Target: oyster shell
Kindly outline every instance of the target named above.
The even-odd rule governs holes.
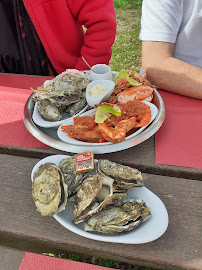
[[[124,197],[127,193],[115,193],[114,191],[113,182],[114,184],[114,179],[98,174],[94,175],[90,175],[81,185],[76,194],[75,199],[72,216],[74,223],[79,223],[83,221],[89,217],[90,216],[98,212],[113,201],[115,200],[119,200]]]
[[[56,106],[50,102],[52,101],[47,100],[43,100],[42,102],[41,100],[37,102],[38,109],[41,116],[45,119],[49,121],[59,121],[62,117],[67,111],[67,107],[65,106]]]
[[[45,93],[36,93],[33,99],[36,103],[37,102],[39,112],[40,112],[41,116],[50,121],[59,121],[62,117],[64,114],[68,112],[68,107],[69,105],[78,101],[81,94],[81,91],[78,89],[74,89],[74,93],[73,91],[62,90],[56,91],[49,91]]]
[[[70,105],[68,108],[70,115],[71,116],[73,116],[81,111],[87,104],[87,103],[86,99],[85,94],[86,96],[85,91],[82,91],[82,95],[79,97],[79,101],[78,101],[75,103]]]
[[[94,215],[88,219],[83,228],[87,231],[95,231],[105,233],[119,233],[132,230],[145,221],[149,219],[151,215],[149,209],[143,201],[137,201],[128,200],[124,201],[116,201],[113,205],[109,205],[104,209]]]
[[[144,184],[142,176],[140,171],[134,168],[120,164],[104,159],[100,159],[98,162],[98,173],[106,175],[112,177],[115,181],[115,185],[117,186],[117,190],[127,190],[132,187],[139,187],[144,186]]]
[[[68,88],[71,89],[76,89],[74,88],[81,90],[87,87],[87,86],[89,82],[89,79],[83,72],[73,69],[74,70],[68,69],[56,77],[55,84],[55,89],[58,90],[63,90]]]
[[[64,182],[62,173],[59,168],[53,163],[46,163],[39,166],[39,168],[35,172],[33,176],[32,191],[32,196],[38,211],[44,216],[53,215],[61,211],[65,208],[67,201],[67,187]]]
[[[64,178],[64,182],[67,184],[68,188],[68,197],[69,197],[74,194],[75,194],[82,182],[84,178],[84,174],[76,174],[76,165],[75,158],[73,155],[72,157],[68,157],[60,161],[59,166],[63,174]]]
[[[81,100],[85,99],[84,95],[82,90],[85,89],[89,82],[89,80],[84,73],[76,70],[66,70],[66,71],[58,75],[55,79],[45,82],[45,87],[38,87],[37,90],[33,90],[36,92],[33,98],[34,101],[37,102],[39,112],[40,112],[41,116],[47,120],[52,121],[59,121],[65,113],[69,112],[69,105],[79,102],[79,106],[76,112],[82,109],[81,107],[84,103],[84,100],[81,104]],[[70,114],[73,114],[73,110],[72,108]]]

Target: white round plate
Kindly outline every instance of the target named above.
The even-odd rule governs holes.
[[[106,234],[88,232],[84,231],[83,222],[78,224],[74,224],[72,220],[72,214],[73,202],[67,202],[66,209],[55,215],[54,214],[54,218],[63,226],[69,230],[77,234],[87,238],[100,241],[109,242],[128,244],[140,244],[147,243],[153,241],[157,239],[164,234],[168,226],[168,214],[165,206],[158,196],[145,187],[136,187],[131,189],[128,196],[131,199],[142,199],[150,209],[151,215],[150,219],[139,225],[138,227],[131,231],[119,234]],[[52,155],[54,156],[49,156],[39,161],[34,167],[32,171],[31,178],[33,181],[33,175],[35,170],[42,164],[48,162],[52,162],[58,165],[60,161],[69,155]]]
[[[63,123],[64,123],[65,120],[69,119],[73,119],[73,118],[78,116],[87,110],[88,106],[87,104],[79,113],[78,113],[72,117],[70,117],[70,115],[68,113],[63,116],[60,121],[53,121],[55,122],[49,121],[44,119],[39,112],[38,108],[37,103],[35,103],[34,108],[33,114],[32,116],[33,120],[38,126],[47,128],[58,127]]]
[[[61,130],[63,126],[69,125],[73,125],[74,123],[73,119],[68,119],[63,122],[63,123],[58,129],[57,134],[60,139],[65,142],[69,144],[80,145],[91,145],[89,146],[96,145],[100,146],[103,145],[109,145],[113,144],[111,142],[97,143],[92,143],[79,141],[75,139],[69,137],[66,133]],[[158,110],[156,106],[152,103],[148,102],[143,102],[146,104],[150,107],[151,111],[151,119],[148,125],[142,127],[132,134],[126,137],[125,140],[128,140],[136,136],[140,133],[154,120],[158,113]],[[94,109],[87,111],[79,116],[93,116],[95,113],[96,109]]]

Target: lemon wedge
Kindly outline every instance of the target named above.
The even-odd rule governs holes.
[[[105,106],[99,106],[96,111],[95,116],[95,122],[98,123],[102,123],[107,119],[111,117],[111,113],[112,114],[116,116],[121,116],[121,111],[119,107],[115,105],[114,104],[113,108],[109,106],[103,105]]]
[[[121,79],[126,79],[124,80],[129,81],[129,75],[127,71],[123,70],[121,70],[116,76],[113,80],[113,81],[115,84],[116,85],[118,80]]]
[[[104,106],[106,105],[102,106],[102,108],[106,110],[110,113],[116,116],[121,116],[121,111],[119,107],[115,105],[114,104],[113,108],[109,106]]]
[[[129,76],[128,82],[133,86],[140,86],[143,84],[134,79],[130,77]]]
[[[95,115],[95,122],[98,123],[102,123],[107,119],[111,117],[111,115],[108,111],[103,108],[101,107],[103,106],[98,106],[100,107],[97,107]]]
[[[129,78],[129,73],[127,71],[123,70],[121,70],[114,79],[113,82],[114,80],[115,85],[117,85],[118,80],[123,79],[124,79],[129,82],[132,86],[140,86],[143,84],[134,79],[130,77]]]

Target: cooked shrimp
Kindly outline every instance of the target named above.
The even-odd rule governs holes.
[[[142,75],[138,73],[138,72],[130,70],[126,70],[129,74],[130,77],[138,81],[139,82],[140,82],[144,85],[146,86],[149,85],[151,86],[151,84],[148,80],[141,76]]]
[[[77,131],[78,130],[83,131],[87,130],[92,129],[98,125],[94,122],[95,116],[84,116],[82,117],[77,117],[73,119],[74,123],[74,125],[63,125],[61,128],[62,131],[66,133],[71,132]]]
[[[102,135],[101,134],[98,128],[97,123],[95,123],[95,116],[85,116],[81,117],[78,117],[74,118],[74,125],[70,125],[62,126],[61,131],[62,131],[68,134],[69,137],[72,138],[76,139],[80,141],[91,142],[99,142],[100,139]]]
[[[151,86],[147,86],[141,85],[143,86],[136,87],[132,87],[127,90],[122,92],[119,94],[118,95],[118,102],[125,103],[127,103],[129,101],[136,100],[134,99],[142,100],[151,96],[153,92],[153,88]]]
[[[108,141],[114,143],[120,142],[124,140],[127,132],[134,128],[137,122],[136,121],[136,117],[131,117],[131,118],[123,120],[117,124],[114,128],[110,127],[107,126],[105,122],[100,124],[98,124],[99,129],[103,137]]]
[[[74,120],[74,125],[85,126],[89,128],[87,129],[93,129],[96,125],[95,120],[95,116],[82,116],[80,117],[75,117]]]
[[[90,130],[88,130],[82,131],[81,129],[75,130],[71,132],[68,133],[68,136],[71,138],[73,138],[80,141],[95,143],[99,143],[100,139],[101,139],[102,135],[98,127],[99,126],[97,126]]]

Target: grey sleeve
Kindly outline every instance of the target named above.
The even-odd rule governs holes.
[[[150,41],[161,41],[166,42],[175,43],[180,27],[182,21],[183,15],[183,0],[143,0],[142,9],[141,24],[141,28],[139,36],[139,40]]]

